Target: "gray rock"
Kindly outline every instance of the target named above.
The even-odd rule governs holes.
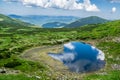
[[[0,73],[6,73],[6,69],[0,69]]]

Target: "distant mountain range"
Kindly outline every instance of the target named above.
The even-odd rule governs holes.
[[[65,26],[66,25],[68,25],[66,23],[56,22],[50,22],[52,23],[47,23],[42,25],[42,27],[47,28],[61,28]]]
[[[89,16],[91,17],[82,18],[76,21],[69,24],[63,27],[66,28],[73,28],[82,26],[90,24],[95,24],[108,22],[109,20],[104,19],[96,16]]]
[[[69,16],[52,16],[38,15],[29,15],[23,16],[17,15],[11,14],[13,15],[8,15],[9,17],[22,20],[23,21],[31,23],[37,25],[42,26],[42,25],[47,23],[51,23],[55,22],[56,24],[56,22],[63,23],[67,23],[65,24],[73,22],[79,19],[79,17]]]
[[[35,25],[25,22],[22,21],[17,19],[13,19],[9,17],[2,14],[0,14],[0,26],[3,27],[16,27],[14,28],[19,27],[31,27],[35,26]]]

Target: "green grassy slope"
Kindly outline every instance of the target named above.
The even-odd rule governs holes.
[[[20,27],[26,27],[35,26],[35,25],[28,23],[20,21],[21,20],[13,19],[11,18],[2,14],[0,14],[0,26],[7,27],[11,27],[11,28],[15,27],[13,28]]]
[[[95,24],[108,22],[108,20],[95,16],[89,16],[91,17],[82,18],[76,21],[69,24],[64,27],[67,28],[73,28],[86,25],[89,24]]]
[[[120,78],[119,74],[120,74],[120,29],[120,20],[116,20],[118,21],[109,22],[102,24],[88,25],[78,28],[72,28],[50,29],[37,28],[29,27],[25,27],[19,26],[19,28],[15,28],[14,22],[12,23],[8,23],[12,25],[8,25],[7,22],[3,24],[0,23],[0,69],[3,68],[9,69],[12,70],[18,70],[21,72],[19,73],[15,73],[13,74],[8,72],[8,75],[4,74],[4,75],[0,73],[0,80],[10,80],[13,78],[16,80],[36,80],[36,76],[42,77],[41,78],[42,80],[51,79],[52,80],[58,78],[55,76],[51,76],[47,74],[49,71],[49,66],[47,66],[42,62],[35,62],[22,59],[19,55],[25,50],[28,49],[39,46],[50,46],[55,45],[62,44],[66,42],[73,41],[81,41],[88,42],[96,46],[105,52],[106,58],[106,67],[103,69],[99,71],[91,73],[83,74],[70,74],[72,73],[66,74],[65,75],[65,71],[63,75],[61,72],[61,76],[59,75],[57,75],[58,77],[72,76],[71,80],[77,79],[76,78],[76,76],[82,75],[81,79],[86,80],[119,80]],[[68,80],[71,77],[67,77]],[[55,72],[51,73],[54,74],[54,73]],[[78,78],[77,78],[78,80],[80,79]]]

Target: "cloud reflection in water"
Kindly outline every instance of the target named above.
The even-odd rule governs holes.
[[[105,60],[104,62],[105,57],[103,52],[102,51],[98,49],[93,46],[92,46],[89,44],[88,44],[81,42],[69,42],[71,43],[64,44],[64,48],[62,53],[56,54],[52,53],[48,53],[48,55],[55,59],[60,61],[63,62],[64,65],[68,67],[70,71],[81,73],[85,72],[89,72],[98,70],[104,67],[105,65]]]

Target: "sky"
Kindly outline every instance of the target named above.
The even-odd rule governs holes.
[[[73,16],[82,17],[80,18],[84,17],[93,16],[97,16],[108,19],[120,19],[120,0],[0,0],[0,13],[3,14],[10,15],[8,14],[25,15],[44,15],[61,16]]]

